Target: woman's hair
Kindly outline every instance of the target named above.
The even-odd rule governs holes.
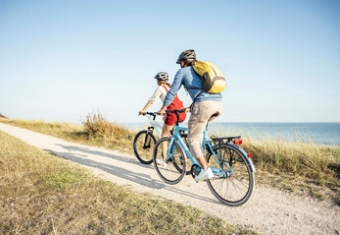
[[[159,81],[163,86],[164,84],[171,88],[171,84],[166,81],[158,79],[158,83]]]
[[[195,65],[195,64],[197,60],[192,60],[194,61],[184,61],[186,66],[191,66]]]

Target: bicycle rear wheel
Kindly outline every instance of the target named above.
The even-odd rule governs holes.
[[[156,140],[152,133],[146,130],[143,130],[136,134],[133,144],[133,147],[136,158],[142,163],[145,164],[151,164],[153,160],[153,150],[156,143]]]
[[[153,162],[154,160],[155,167],[158,174],[162,180],[169,184],[176,184],[180,182],[184,176],[186,172],[186,159],[184,154],[178,143],[174,141],[172,145],[169,146],[170,137],[164,137],[157,142],[154,151]],[[158,164],[163,161],[165,161],[166,165]],[[168,153],[168,156],[166,158],[162,157]],[[170,151],[166,151],[169,149],[170,148]]]
[[[226,173],[226,177],[219,177],[219,178],[215,175],[213,179],[207,181],[208,186],[214,195],[223,203],[229,206],[240,206],[247,202],[251,195],[254,189],[255,183],[255,176],[248,163],[247,158],[244,154],[235,147],[230,145],[223,145],[219,146],[215,146],[214,150],[218,159],[219,165],[213,155],[211,153],[207,158],[209,166],[217,169],[221,170]]]

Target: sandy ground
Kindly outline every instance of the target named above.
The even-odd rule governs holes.
[[[256,231],[261,234],[289,235],[334,234],[340,234],[340,208],[328,202],[322,202],[309,198],[303,198],[285,193],[269,187],[257,186],[252,196],[248,202],[242,206],[238,207],[229,207],[222,204],[213,196],[205,182],[196,183],[190,176],[186,176],[178,185],[167,185],[159,178],[153,165],[143,165],[133,156],[117,152],[99,148],[86,146],[68,142],[57,138],[0,123],[0,130],[26,142],[27,143],[40,149],[51,152],[58,156],[62,157],[90,169],[96,174],[107,180],[114,182],[120,185],[125,185],[134,190],[142,192],[148,192],[183,204],[192,206],[223,219],[230,224],[240,225]]]

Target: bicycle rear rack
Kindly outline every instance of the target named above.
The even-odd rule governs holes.
[[[217,143],[220,147],[223,144],[227,143],[231,143],[232,141],[234,144],[234,140],[237,140],[241,138],[241,136],[233,136],[229,137],[211,137],[211,139],[214,143],[216,145]]]

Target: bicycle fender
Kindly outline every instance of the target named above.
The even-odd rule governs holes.
[[[246,160],[252,171],[252,172],[256,172],[256,171],[255,167],[251,158],[248,158],[248,155],[245,151],[245,150],[240,147],[236,145],[233,146],[236,147],[246,158]]]

